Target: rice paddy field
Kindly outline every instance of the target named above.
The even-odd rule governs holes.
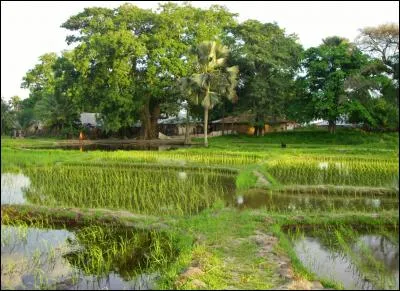
[[[209,148],[187,147],[168,150],[113,150],[58,148],[60,141],[55,139],[11,139],[2,137],[1,146],[1,285],[1,289],[118,290],[158,289],[327,289],[391,290],[399,288],[399,156],[398,133],[366,133],[359,131],[340,131],[334,136],[324,132],[296,132],[270,133],[264,137],[226,136],[211,138]],[[287,148],[280,148],[280,142],[286,142]]]

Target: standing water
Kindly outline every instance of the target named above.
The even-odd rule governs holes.
[[[1,204],[22,204],[26,202],[24,195],[24,190],[29,188],[31,183],[29,178],[22,174],[8,173],[1,173]]]
[[[347,250],[342,250],[324,245],[319,238],[306,236],[294,241],[294,248],[298,257],[306,267],[320,278],[328,279],[342,285],[345,289],[368,290],[393,289],[399,289],[399,246],[382,235],[368,235],[360,235],[355,241],[349,244]]]

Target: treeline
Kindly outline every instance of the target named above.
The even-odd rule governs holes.
[[[342,119],[363,124],[370,129],[398,129],[399,105],[398,101],[399,39],[399,24],[389,24],[361,29],[359,37],[353,42],[338,36],[326,37],[319,46],[303,50],[296,35],[289,35],[275,23],[264,23],[254,20],[237,23],[235,14],[220,6],[214,5],[207,9],[194,8],[189,4],[161,4],[156,11],[142,9],[130,4],[125,4],[116,9],[100,8],[87,8],[82,12],[70,18],[60,26],[72,32],[65,41],[74,48],[60,53],[47,53],[41,56],[37,65],[26,73],[21,86],[30,90],[29,98],[22,100],[15,95],[8,103],[2,99],[2,135],[17,127],[26,128],[40,122],[58,134],[75,134],[81,129],[78,121],[80,112],[93,112],[100,113],[103,131],[107,133],[124,133],[140,120],[141,126],[140,137],[147,139],[158,138],[157,120],[162,117],[176,115],[184,106],[192,116],[202,118],[207,126],[207,120],[249,111],[254,118],[248,121],[256,127],[255,135],[262,135],[263,126],[266,120],[285,118],[305,122],[315,119],[329,120],[329,130],[334,133],[336,122]]]

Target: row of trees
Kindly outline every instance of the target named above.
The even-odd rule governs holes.
[[[160,5],[157,11],[142,9],[130,4],[125,4],[116,9],[98,8],[87,8],[82,12],[69,18],[62,26],[71,32],[66,41],[75,47],[60,54],[50,53],[40,56],[40,62],[24,76],[22,86],[30,90],[29,98],[19,102],[18,121],[24,128],[36,119],[60,131],[74,130],[80,112],[100,112],[105,132],[116,132],[131,128],[135,122],[141,121],[141,137],[145,139],[158,138],[157,121],[160,117],[177,114],[184,104],[188,103],[190,114],[203,118],[206,129],[210,113],[211,118],[219,118],[225,115],[251,111],[254,116],[253,124],[256,128],[255,135],[263,135],[263,125],[267,119],[289,118],[304,122],[319,118],[328,120],[331,133],[335,130],[336,121],[343,117],[354,122],[362,122],[372,128],[398,128],[398,25],[391,24],[362,30],[356,44],[337,36],[324,39],[320,46],[304,50],[295,35],[288,35],[276,24],[249,20],[239,24],[235,19],[236,15],[216,4],[208,9],[195,8],[187,4],[180,5],[168,3]]]

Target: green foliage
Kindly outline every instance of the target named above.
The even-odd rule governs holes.
[[[20,125],[25,128],[40,121],[58,133],[70,134],[76,131],[78,114],[82,112],[96,112],[101,116],[103,129],[107,132],[118,133],[131,129],[136,122],[141,121],[141,137],[145,139],[158,139],[158,118],[177,114],[185,102],[189,100],[190,114],[200,118],[203,106],[206,145],[209,109],[214,108],[211,114],[212,119],[218,119],[225,115],[250,112],[252,117],[249,123],[255,127],[255,135],[263,135],[265,122],[288,118],[303,122],[321,118],[329,121],[331,133],[335,130],[335,123],[341,119],[362,123],[369,129],[392,130],[398,128],[399,103],[398,72],[398,25],[392,24],[364,28],[358,40],[359,48],[338,36],[325,38],[319,47],[309,48],[305,53],[295,34],[288,34],[275,23],[264,23],[254,20],[248,20],[240,24],[234,18],[238,15],[228,11],[225,7],[214,5],[207,9],[195,8],[186,2],[182,4],[170,3],[160,4],[157,10],[142,9],[132,4],[124,4],[114,9],[97,7],[87,8],[66,20],[61,26],[72,33],[66,38],[67,43],[76,45],[71,51],[65,51],[59,56],[55,53],[46,53],[39,58],[40,62],[27,72],[23,79],[22,87],[31,90],[27,100],[15,100],[13,109]]]
[[[287,113],[285,108],[287,101],[294,91],[294,76],[299,64],[300,55],[302,51],[302,47],[297,42],[297,37],[294,35],[286,35],[284,29],[280,28],[277,24],[265,23],[265,24],[255,20],[248,20],[237,26],[234,32],[235,43],[232,49],[233,61],[239,64],[240,72],[239,101],[238,106],[240,111],[246,111],[250,110],[255,116],[250,122],[256,126],[256,135],[261,135],[266,121],[271,119],[284,118]]]
[[[346,81],[351,77],[359,72],[363,66],[367,64],[368,59],[353,45],[346,40],[338,37],[331,37],[325,39],[319,47],[308,49],[305,53],[302,64],[305,71],[305,76],[301,78],[304,90],[303,94],[297,97],[302,99],[303,104],[308,104],[307,109],[311,110],[308,115],[309,118],[321,118],[329,121],[330,131],[334,133],[336,121],[348,114],[348,105],[351,100],[352,95],[345,86]],[[295,103],[297,107],[300,103]]]
[[[72,54],[69,52],[64,52],[59,58],[55,53],[43,55],[39,58],[41,62],[32,69],[28,71],[21,86],[30,90],[30,97],[21,102],[21,110],[18,115],[19,122],[26,128],[36,121],[40,121],[45,126],[51,129],[57,129],[58,133],[72,133],[78,121],[78,107],[75,98],[77,91],[77,80],[78,76],[72,63]]]
[[[1,135],[6,134],[10,134],[11,130],[15,127],[16,118],[15,114],[12,109],[11,106],[10,102],[7,102],[1,98]]]
[[[250,189],[248,188],[254,187],[257,181],[257,177],[254,175],[253,170],[254,172],[254,167],[250,167],[246,169],[241,171],[237,177],[236,180],[236,188],[238,191],[243,190]]]

